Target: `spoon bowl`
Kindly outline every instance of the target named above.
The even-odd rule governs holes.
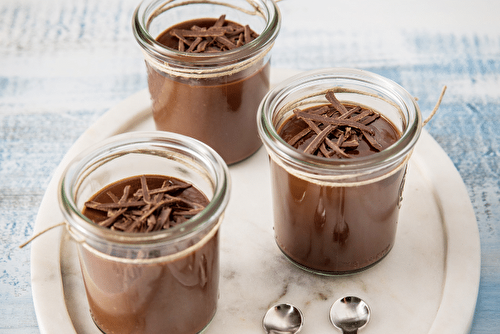
[[[338,299],[332,306],[330,312],[330,321],[336,328],[342,330],[344,334],[353,334],[357,333],[357,330],[363,328],[368,322],[370,318],[370,308],[362,299],[353,296],[349,296]]]
[[[297,333],[302,329],[303,323],[303,315],[301,311],[296,307],[290,304],[285,303],[281,304],[278,304],[270,308],[266,313],[263,319],[262,323],[264,328],[268,334],[293,334]]]

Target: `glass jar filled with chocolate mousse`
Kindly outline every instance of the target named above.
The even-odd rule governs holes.
[[[273,0],[222,0],[218,1],[204,0],[181,0],[159,1],[144,1],[136,9],[133,20],[134,36],[143,50],[147,69],[149,91],[151,95],[153,116],[157,130],[179,133],[195,138],[207,144],[218,152],[229,165],[251,156],[261,145],[255,120],[259,103],[270,88],[270,66],[271,50],[279,31],[281,18],[278,8]]]
[[[269,154],[273,196],[274,228],[277,245],[290,260],[302,268],[315,273],[330,275],[350,274],[368,268],[384,258],[394,246],[408,160],[421,132],[421,115],[418,105],[408,92],[390,80],[370,72],[352,69],[337,69],[333,68],[303,73],[282,83],[269,92],[260,105],[258,117],[259,133]]]
[[[81,154],[71,162],[61,178],[59,197],[60,206],[68,225],[68,230],[76,242],[84,284],[91,315],[96,325],[103,333],[138,334],[168,333],[173,334],[199,333],[207,327],[216,313],[219,289],[219,229],[229,197],[230,183],[227,166],[219,155],[208,146],[190,137],[166,132],[134,132],[113,137]]]

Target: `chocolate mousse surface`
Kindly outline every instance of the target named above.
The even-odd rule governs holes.
[[[294,262],[305,269],[327,274],[342,274],[355,272],[367,268],[376,263],[389,253],[394,244],[405,171],[405,166],[397,167],[385,177],[375,181],[352,183],[337,183],[315,182],[295,174],[271,159],[271,166],[275,220],[274,225],[276,241],[283,253]],[[293,116],[286,120],[278,131],[282,138],[298,149],[307,153],[332,159],[342,159],[349,160],[377,153],[391,145],[400,138],[400,134],[392,124],[378,113],[361,106],[340,103],[332,93],[328,98],[332,103],[302,110],[296,109]]]
[[[294,114],[278,131],[280,136],[292,146],[306,153],[334,159],[343,159],[367,156],[383,150],[396,142],[401,135],[394,125],[376,111],[361,106],[339,103],[332,89],[325,96],[331,103],[309,108],[305,110],[295,109]]]
[[[219,234],[217,230],[214,235],[203,241],[192,245],[193,250],[182,255],[166,258],[159,257],[155,251],[138,252],[131,249],[129,258],[125,259],[103,254],[90,248],[82,247],[79,253],[85,287],[93,320],[102,332],[109,334],[158,334],[162,333],[179,334],[194,334],[200,332],[208,325],[215,314],[218,300],[219,266]],[[137,224],[130,232],[144,233],[153,232],[158,228],[169,228],[186,220],[208,203],[206,196],[190,184],[175,178],[156,175],[143,175],[119,181],[101,190],[88,202],[89,206],[84,211],[85,215],[99,224],[118,230],[122,230],[124,216],[136,215],[131,224]],[[141,225],[136,222],[163,200],[171,203],[157,209],[147,217],[156,217],[156,223]],[[126,206],[128,213],[124,212],[110,224],[108,214],[108,208],[98,205],[117,204],[110,211],[110,217],[114,217],[113,212],[120,212]],[[161,218],[164,211],[170,212],[168,220]],[[161,226],[157,224],[160,220],[164,220]]]
[[[221,15],[218,19],[208,18],[203,18],[185,21],[171,27],[158,36],[156,40],[160,43],[168,47],[179,51],[191,53],[213,53],[236,49],[252,41],[259,36],[247,25],[243,26],[237,23],[227,20],[225,15]]]
[[[192,73],[175,73],[177,64],[169,65],[173,73],[164,71],[147,63],[148,75],[148,85],[152,100],[153,116],[157,130],[179,133],[195,138],[209,145],[220,154],[227,164],[236,163],[252,155],[261,145],[257,130],[256,115],[260,101],[270,88],[270,66],[268,57],[258,57],[243,67],[238,65],[238,60],[233,63],[219,65],[231,67],[213,75],[198,75],[204,71],[205,65],[185,64],[192,67]],[[168,48],[179,49],[195,53],[199,52],[224,55],[224,51],[242,46],[258,36],[250,28],[227,20],[222,16],[218,18],[204,18],[182,22],[167,29],[157,37],[157,41]],[[224,36],[199,37],[201,30],[225,30]],[[193,31],[195,36],[191,36],[185,31]]]
[[[201,211],[208,203],[206,196],[190,184],[176,178],[157,175],[142,175],[121,180],[101,190],[85,203],[84,214],[96,224],[115,230],[130,232],[152,232],[167,229],[182,223]]]

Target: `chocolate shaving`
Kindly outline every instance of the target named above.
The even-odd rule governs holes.
[[[331,103],[333,107],[337,109],[342,115],[347,113],[348,112],[344,105],[336,98],[334,92],[331,90],[327,92],[325,96],[327,100]]]
[[[325,124],[328,124],[338,126],[346,126],[368,132],[372,134],[375,133],[373,129],[359,122],[354,120],[330,117],[326,117],[321,115],[310,114],[306,112],[298,111],[300,112],[296,112],[297,117]]]
[[[105,220],[100,222],[99,223],[98,225],[102,226],[107,227],[111,226],[121,214],[123,214],[126,210],[126,208],[122,208],[116,212],[111,214],[108,219]]]
[[[248,25],[247,24],[244,28],[244,44],[249,43],[254,39],[253,35],[254,35],[253,31],[250,29]]]
[[[363,131],[363,134],[372,147],[373,147],[379,151],[381,151],[383,148],[381,144],[379,143],[378,142],[372,134],[365,131]]]
[[[225,29],[217,29],[185,30],[176,29],[172,31],[171,30],[171,34],[183,41],[186,44],[190,45],[191,41],[187,40],[187,38],[192,37],[196,38],[201,37],[199,38],[214,37],[219,37],[224,36],[225,32]]]
[[[89,208],[101,211],[107,211],[115,209],[118,209],[126,207],[135,207],[142,206],[147,204],[145,201],[141,200],[139,201],[128,201],[124,203],[99,203],[91,201],[85,203],[85,206]]]
[[[227,37],[223,36],[219,36],[221,37],[216,37],[216,40],[225,46],[228,50],[232,50],[232,49],[236,48],[236,45],[230,41]]]
[[[199,37],[197,37],[191,44],[187,50],[185,51],[188,52],[194,52],[195,48],[196,48],[200,45],[203,40],[203,38]]]
[[[324,129],[323,130],[318,132],[319,128],[316,126],[314,126],[313,130],[316,130],[317,135],[314,139],[307,147],[305,150],[305,154],[306,153],[312,154],[325,140],[328,135],[333,131],[334,128],[331,124]]]
[[[101,226],[120,231],[131,232],[151,232],[169,228],[186,221],[203,210],[205,205],[197,202],[191,201],[185,197],[181,197],[182,192],[192,186],[191,184],[179,181],[174,184],[164,181],[161,187],[154,189],[149,189],[146,176],[142,175],[140,178],[141,186],[134,194],[130,194],[130,184],[124,187],[122,196],[119,198],[109,191],[106,193],[112,201],[108,203],[100,203],[92,200],[85,203],[85,208],[106,212],[107,218],[95,223]]]
[[[214,24],[213,27],[222,27],[224,24],[226,15],[224,14],[220,16]]]
[[[172,29],[169,34],[178,39],[178,50],[182,52],[195,53],[203,53],[220,52],[234,49],[249,43],[259,36],[258,34],[251,30],[248,25],[244,26],[231,22],[225,21],[225,15],[221,15],[211,27],[203,28],[194,25],[189,29]]]
[[[293,146],[308,135],[311,139],[303,152],[328,158],[335,156],[343,158],[350,158],[353,156],[349,152],[356,149],[359,146],[361,138],[364,137],[366,141],[374,150],[379,151],[383,150],[383,146],[377,141],[375,128],[369,125],[375,120],[380,117],[380,114],[372,110],[362,107],[345,105],[340,102],[335,95],[334,90],[330,90],[324,95],[330,104],[309,108],[304,110],[296,109],[294,111],[295,117],[306,123],[307,127],[296,134],[288,140],[288,144]]]
[[[335,153],[345,157],[350,157],[341,150],[337,144],[330,140],[327,136],[337,128],[329,124],[325,129],[321,130],[315,123],[309,120],[304,120],[314,132],[316,132],[317,136],[309,146],[305,150],[306,153],[313,154],[313,153],[319,145],[321,154],[325,157],[331,157]],[[332,152],[326,151],[325,142],[329,146]]]
[[[307,135],[312,131],[311,127],[307,128],[306,128],[298,133],[291,139],[287,142],[292,146],[294,146],[299,140]]]

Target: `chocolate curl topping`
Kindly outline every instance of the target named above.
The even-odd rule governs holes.
[[[193,53],[214,52],[220,52],[234,49],[244,45],[254,40],[258,35],[247,26],[242,26],[225,20],[225,15],[221,15],[211,27],[203,28],[194,25],[189,29],[174,29],[170,31],[171,35],[178,39],[178,51]]]
[[[287,142],[293,146],[303,138],[313,133],[312,139],[308,145],[304,150],[305,153],[327,157],[332,157],[336,155],[342,158],[349,158],[353,157],[345,149],[351,150],[357,148],[363,135],[371,147],[380,152],[383,148],[376,138],[376,130],[369,125],[381,115],[372,110],[356,106],[348,108],[339,101],[335,95],[334,90],[330,90],[324,95],[330,104],[311,108],[305,110],[295,109],[294,111],[295,117],[304,121],[308,126],[294,136]]]
[[[218,28],[218,27],[222,27],[224,24],[226,16],[225,14],[222,14],[217,20],[214,24],[213,27]]]
[[[252,33],[253,33],[248,25],[247,24],[244,28],[244,40],[243,44],[249,43],[255,39],[252,37]]]
[[[310,120],[318,123],[329,124],[337,126],[346,126],[368,132],[372,134],[375,133],[373,129],[359,122],[348,119],[343,119],[339,117],[337,118],[321,116],[322,115],[312,115],[301,111],[296,113],[297,117],[304,119]]]
[[[146,177],[143,174],[140,179],[141,180],[142,192],[143,197],[145,202],[149,204],[151,204],[151,199],[147,185]]]
[[[122,196],[118,198],[111,192],[107,193],[113,202],[109,203],[101,203],[94,201],[89,201],[85,204],[86,208],[105,212],[108,218],[95,224],[117,230],[128,232],[151,232],[169,228],[185,221],[202,211],[206,207],[202,204],[191,201],[183,197],[179,197],[182,192],[192,186],[190,183],[172,184],[166,181],[159,188],[153,189],[149,189],[146,176],[142,175],[140,178],[141,186],[134,194],[130,194],[130,184],[124,187]]]
[[[348,112],[344,105],[336,98],[334,92],[331,90],[327,92],[325,96],[327,100],[331,103],[333,107],[337,109],[340,113],[342,115],[347,113]]]

